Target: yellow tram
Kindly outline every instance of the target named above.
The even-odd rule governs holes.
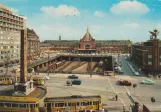
[[[13,97],[9,96],[0,96],[0,112],[39,112],[39,100],[38,98],[26,97],[15,97],[11,96]]]
[[[33,83],[33,84],[38,85],[44,85],[45,83],[45,81],[44,76],[38,75],[32,75]],[[16,78],[17,78],[16,81],[19,82],[20,80],[20,75],[17,75]],[[27,81],[30,81],[31,77],[32,76],[27,75]]]
[[[12,76],[10,75],[1,75],[0,78],[0,85],[9,85],[13,83]]]
[[[45,98],[44,101],[44,106],[45,112],[59,112],[57,111],[62,112],[62,111],[65,112],[74,112],[78,111],[81,112],[85,110],[90,110],[97,112],[97,111],[102,109],[101,98],[101,96],[100,95],[90,96],[79,96],[75,95],[77,96],[73,96],[59,97],[55,97]]]

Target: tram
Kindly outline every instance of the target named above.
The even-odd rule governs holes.
[[[0,112],[39,112],[39,100],[38,98],[26,97],[15,97],[11,96],[13,97],[9,96],[0,96]]]
[[[44,108],[45,112],[70,112],[68,111],[72,112],[76,112],[77,111],[82,112],[86,110],[87,111],[92,110],[92,112],[97,112],[97,111],[102,109],[101,98],[101,96],[100,95],[90,96],[79,96],[75,95],[77,96],[73,96],[59,97],[50,97],[50,98],[48,97],[44,99]]]
[[[45,83],[45,81],[44,76],[38,75],[32,75],[33,83],[33,84],[38,85],[44,85]],[[20,75],[17,75],[16,78],[16,82],[19,82],[20,80]],[[32,76],[27,75],[27,81],[30,81],[31,77]]]
[[[1,75],[0,78],[0,85],[9,85],[13,83],[12,76],[10,75]]]

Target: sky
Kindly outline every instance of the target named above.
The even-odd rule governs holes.
[[[139,42],[148,40],[150,37],[149,31],[154,30],[155,28],[161,31],[161,0],[0,0],[2,3],[11,7],[15,13],[25,16],[27,19],[27,27],[35,30],[39,37],[41,41],[48,40],[58,40],[60,35],[63,40],[78,40],[83,37],[86,32],[87,26],[88,26],[90,34],[97,40],[131,40],[134,42]],[[157,38],[161,38],[161,34],[159,34]]]

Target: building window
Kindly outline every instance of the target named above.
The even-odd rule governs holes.
[[[152,62],[148,62],[148,65],[152,65]]]
[[[161,61],[160,64],[161,66]]]
[[[148,55],[148,58],[152,58],[152,55]]]
[[[160,54],[160,58],[161,60],[161,56]]]

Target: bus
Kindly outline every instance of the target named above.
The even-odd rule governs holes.
[[[33,83],[35,85],[44,85],[45,83],[45,81],[44,76],[38,75],[32,75]],[[20,75],[16,75],[16,82],[19,82],[20,80]],[[27,75],[27,81],[30,81],[31,77],[30,75]]]
[[[0,96],[0,112],[39,112],[39,99],[37,98],[27,97],[23,97],[7,96]]]
[[[1,75],[0,78],[0,85],[9,85],[13,83],[13,79],[11,75]]]
[[[65,112],[77,112],[75,111],[83,112],[85,110],[87,111],[92,110],[92,112],[96,112],[102,109],[101,97],[100,95],[86,96],[76,95],[72,95],[74,96],[57,97],[46,97],[44,100],[44,108],[45,112],[59,112],[57,111],[62,112],[62,111]]]

